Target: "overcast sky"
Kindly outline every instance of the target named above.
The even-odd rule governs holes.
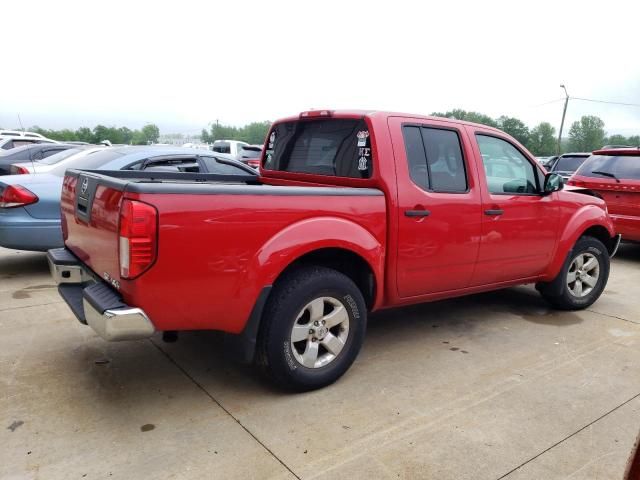
[[[18,112],[25,127],[72,128],[102,124],[138,128],[148,121],[158,124],[162,133],[199,131],[211,121],[237,125],[260,120],[270,120],[311,108],[361,108],[423,113],[461,108],[490,114],[517,116],[530,126],[545,120],[557,127],[560,122],[564,82],[571,96],[640,104],[640,1],[447,1],[294,1],[173,2],[34,0],[4,4],[0,41],[4,56],[0,70],[0,127],[18,127]],[[640,108],[570,100],[566,126],[585,113],[601,116],[609,133],[640,134]]]

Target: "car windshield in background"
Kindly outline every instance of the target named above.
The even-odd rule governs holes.
[[[53,165],[65,159],[82,151],[84,149],[76,148],[72,148],[70,149],[64,150],[48,157],[42,160],[39,160],[38,163],[46,165]]]
[[[123,153],[108,148],[83,155],[78,155],[78,157],[62,163],[53,168],[49,173],[53,175],[63,177],[67,169],[75,168],[80,169],[96,169],[109,162],[124,155]]]
[[[585,161],[588,157],[580,156],[567,156],[565,157],[560,157],[553,169],[555,171],[560,171],[575,172]]]
[[[619,156],[593,155],[579,168],[576,174],[581,176],[603,178],[607,173],[613,175],[619,179],[627,179],[640,180],[640,156]]]
[[[274,127],[268,139],[267,150],[265,154],[265,168],[280,171],[355,178],[370,178],[372,170],[371,148],[368,128],[363,119],[323,119],[286,122],[278,124]]]

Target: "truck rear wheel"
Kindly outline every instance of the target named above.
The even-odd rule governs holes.
[[[350,278],[332,269],[315,266],[298,268],[287,274],[275,287],[265,309],[258,338],[257,362],[276,383],[289,389],[300,391],[312,390],[331,384],[344,374],[354,361],[362,345],[366,328],[367,312],[362,293]]]
[[[555,307],[564,310],[574,310],[585,309],[594,303],[602,293],[607,283],[610,267],[610,259],[605,245],[599,240],[590,236],[583,236],[578,240],[573,248],[569,253],[561,270],[557,277],[550,283],[540,283],[535,286],[545,299]]]

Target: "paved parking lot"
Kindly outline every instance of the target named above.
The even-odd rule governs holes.
[[[0,479],[144,478],[165,479],[234,478],[284,478],[585,479],[620,479],[640,425],[640,247],[624,245],[615,261],[606,293],[588,312],[552,312],[532,288],[519,288],[386,312],[371,317],[366,344],[354,366],[336,385],[311,393],[292,395],[274,389],[251,370],[223,359],[221,335],[205,332],[184,334],[175,345],[160,340],[108,344],[77,322],[60,298],[49,276],[44,255],[0,249],[0,419]]]

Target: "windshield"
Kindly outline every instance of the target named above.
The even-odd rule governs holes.
[[[265,156],[265,169],[321,175],[357,178],[370,178],[372,171],[371,142],[367,125],[363,119],[321,119],[286,122],[275,125],[268,139],[268,146]]]
[[[564,156],[560,157],[556,164],[553,168],[553,171],[558,171],[575,172],[585,161],[588,157],[580,156]]]
[[[620,156],[592,155],[578,170],[576,174],[581,176],[602,178],[607,175],[598,174],[592,172],[602,172],[611,174],[620,179],[627,179],[640,180],[640,156]]]
[[[57,163],[65,159],[82,151],[82,149],[76,148],[71,148],[57,153],[50,156],[42,160],[40,160],[37,162],[46,165],[52,165]]]
[[[98,150],[90,150],[87,152],[81,152],[76,156],[58,164],[49,173],[53,175],[61,177],[65,175],[66,170],[71,168],[88,169],[96,169],[109,162],[124,155],[124,154],[109,148]]]

